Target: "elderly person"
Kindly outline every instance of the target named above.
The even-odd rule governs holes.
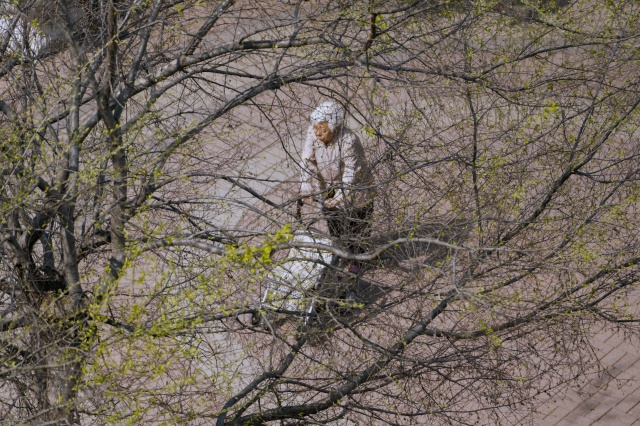
[[[365,252],[359,242],[370,235],[371,228],[370,224],[373,211],[373,180],[368,168],[363,147],[358,137],[343,125],[343,110],[334,102],[324,102],[317,107],[310,116],[311,124],[308,130],[302,155],[301,190],[303,201],[308,204],[318,201],[326,219],[330,235],[345,244],[346,248],[356,255]],[[348,270],[353,273],[360,272],[360,263],[352,262]]]

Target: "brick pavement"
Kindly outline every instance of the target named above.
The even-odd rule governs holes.
[[[619,332],[606,331],[599,334],[593,343],[605,369],[579,388],[566,388],[561,390],[542,404],[533,419],[527,419],[537,426],[584,426],[591,425],[624,426],[640,426],[640,344],[636,341],[632,341]]]

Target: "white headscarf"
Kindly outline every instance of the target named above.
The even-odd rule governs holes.
[[[335,103],[330,101],[326,101],[319,105],[312,113],[310,117],[312,124],[317,124],[326,121],[329,127],[332,132],[343,125],[343,111],[341,107]]]

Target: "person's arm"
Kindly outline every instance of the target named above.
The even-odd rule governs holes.
[[[337,192],[334,198],[343,203],[345,198],[349,197],[354,185],[358,184],[358,180],[363,171],[365,162],[364,159],[364,149],[358,137],[353,133],[349,132],[345,137],[343,144],[342,160],[343,164],[342,179],[342,190]]]
[[[314,143],[315,135],[311,126],[309,127],[304,145],[302,154],[301,175],[301,181],[300,194],[304,197],[302,202],[309,203],[313,202],[312,195],[317,194],[319,190],[316,177],[318,172],[317,168],[317,164],[315,156]]]

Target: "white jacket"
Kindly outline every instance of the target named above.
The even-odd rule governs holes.
[[[323,200],[328,198],[328,189],[334,189],[334,198],[343,200],[346,207],[361,207],[373,200],[373,179],[367,164],[363,147],[358,137],[352,132],[344,127],[340,128],[331,143],[327,146],[316,137],[311,125],[308,130],[302,154],[301,193],[303,197],[310,196]]]

